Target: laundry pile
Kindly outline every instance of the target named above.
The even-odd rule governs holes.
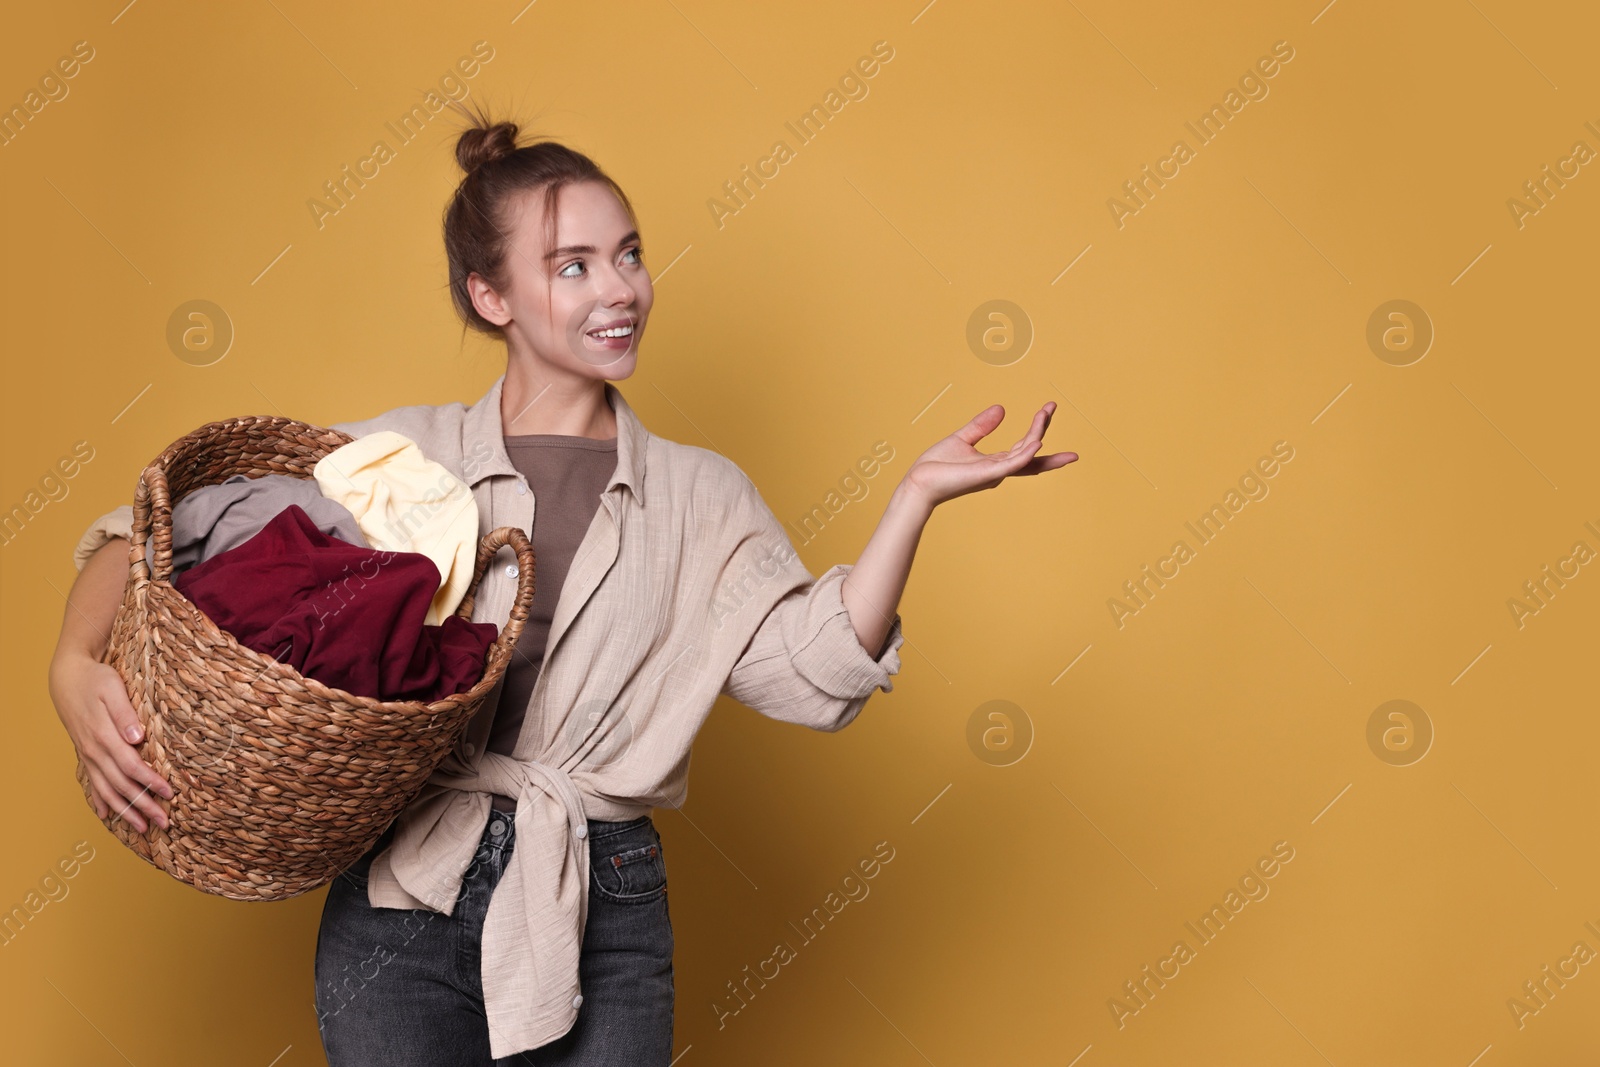
[[[172,585],[240,643],[328,686],[383,701],[435,701],[470,688],[482,678],[488,650],[498,636],[497,625],[471,622],[454,614],[471,583],[477,553],[478,511],[469,487],[444,467],[426,458],[414,442],[390,430],[360,438],[329,453],[314,466],[312,479],[272,474],[251,478],[241,474],[189,493],[172,508]],[[147,561],[154,563],[154,543],[147,543]]]

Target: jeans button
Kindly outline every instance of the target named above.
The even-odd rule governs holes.
[[[504,821],[500,819],[495,819],[489,827],[491,835],[495,837],[499,837],[504,833],[505,827]]]

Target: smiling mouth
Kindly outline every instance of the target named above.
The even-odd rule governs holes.
[[[634,326],[630,324],[619,327],[587,331],[588,336],[600,339],[630,337],[634,332]]]

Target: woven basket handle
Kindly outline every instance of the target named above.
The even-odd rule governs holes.
[[[502,547],[510,545],[518,559],[518,590],[507,621],[500,631],[490,656],[502,655],[508,659],[516,645],[529,615],[535,590],[535,554],[525,532],[519,528],[507,526],[495,529],[484,536],[480,543],[473,578],[455,614],[470,621],[474,608],[476,595],[490,562]]]
[[[172,510],[165,469],[158,464],[152,464],[142,469],[135,488],[130,557],[132,581],[149,580],[170,581],[172,566]],[[146,559],[146,540],[152,534],[154,538],[154,570],[152,574]]]

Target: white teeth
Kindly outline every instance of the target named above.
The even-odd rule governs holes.
[[[630,336],[633,332],[633,327],[630,325],[611,329],[593,331],[589,331],[589,336],[600,337],[623,337]]]

